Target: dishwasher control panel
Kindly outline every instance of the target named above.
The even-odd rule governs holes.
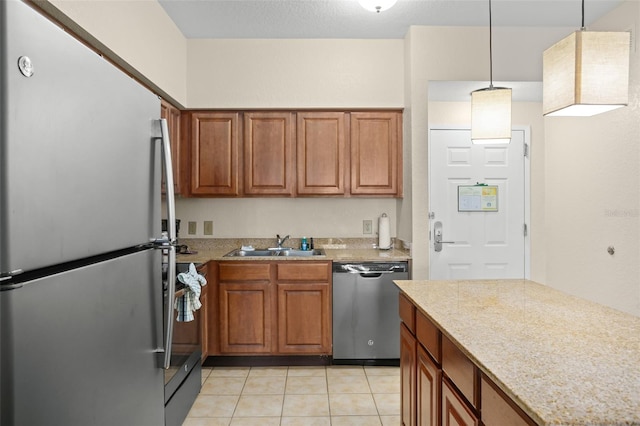
[[[408,272],[408,262],[357,262],[349,263],[333,262],[333,273],[387,273]]]

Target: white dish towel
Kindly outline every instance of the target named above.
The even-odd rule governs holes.
[[[194,321],[194,312],[202,306],[199,299],[201,292],[201,286],[208,284],[205,278],[197,272],[195,265],[191,262],[188,272],[178,274],[177,279],[186,285],[184,294],[176,299],[174,308],[178,310],[177,321],[184,322]]]

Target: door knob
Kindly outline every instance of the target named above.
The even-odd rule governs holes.
[[[442,224],[440,221],[436,221],[434,225],[434,248],[435,252],[439,252],[442,251],[442,244],[455,244],[455,242],[453,241],[443,241],[442,239],[443,237]]]

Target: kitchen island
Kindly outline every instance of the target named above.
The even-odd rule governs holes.
[[[442,376],[443,390],[438,402],[444,400],[444,382],[457,386],[454,367],[447,373],[447,345],[451,345],[465,357],[473,368],[471,390],[462,400],[468,412],[488,425],[485,415],[490,409],[484,394],[494,393],[484,382],[492,382],[506,401],[515,411],[524,413],[524,424],[533,422],[542,425],[623,425],[640,424],[640,318],[572,296],[528,280],[479,280],[475,281],[395,281],[401,291],[401,313],[403,300],[414,310],[414,317],[432,325],[438,334],[438,350],[431,350],[432,361]],[[439,418],[445,419],[447,408],[438,403]],[[412,399],[420,411],[421,398]],[[403,395],[403,402],[412,400],[410,396]],[[403,386],[403,392],[412,388]],[[417,341],[421,344],[419,331]]]

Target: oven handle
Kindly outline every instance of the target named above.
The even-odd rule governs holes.
[[[170,367],[171,355],[171,344],[173,336],[173,328],[174,324],[173,313],[175,301],[175,288],[176,266],[176,251],[173,245],[167,247],[168,253],[167,293],[166,294],[165,319],[166,323],[165,328],[166,332],[164,346],[164,360],[163,365],[164,369],[168,369]]]

